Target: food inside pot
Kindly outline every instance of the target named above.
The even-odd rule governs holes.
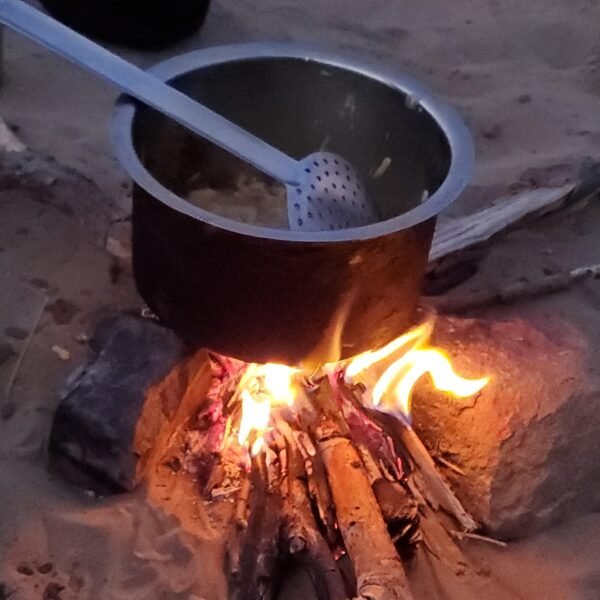
[[[207,186],[205,181],[200,182],[194,177],[190,182],[187,200],[194,205],[217,215],[243,223],[282,229],[289,229],[287,214],[286,193],[285,187],[276,182],[261,180],[252,173],[247,172],[239,174],[233,184]]]

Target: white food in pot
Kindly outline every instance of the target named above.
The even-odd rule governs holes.
[[[244,223],[283,229],[289,229],[287,213],[286,194],[285,188],[279,184],[262,181],[252,176],[243,175],[238,178],[235,187],[224,189],[215,189],[208,187],[193,189],[189,192],[187,198],[189,202],[214,214]]]

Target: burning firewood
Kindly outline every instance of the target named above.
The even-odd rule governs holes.
[[[356,579],[356,594],[359,599],[372,600],[387,599],[408,600],[412,597],[401,561],[390,538],[379,506],[359,454],[349,438],[349,429],[341,416],[333,398],[333,392],[325,379],[312,396],[321,419],[316,419],[312,429],[325,465],[338,521],[345,546],[354,568]]]
[[[304,462],[298,448],[293,445],[287,446],[288,466],[285,482],[284,508],[282,528],[282,539],[284,550],[293,559],[305,566],[310,574],[318,600],[344,600],[347,596],[343,579],[330,548],[319,531],[312,512],[305,476]]]
[[[280,474],[273,465],[269,465],[265,454],[260,454],[253,458],[250,477],[251,481],[248,515],[248,524],[242,537],[239,553],[239,569],[233,588],[233,598],[241,600],[266,600],[273,598],[276,587],[273,582],[275,577],[278,560],[278,535],[281,506]]]
[[[437,370],[431,377],[445,390],[455,383],[457,395],[470,395],[487,380],[462,380],[452,371],[446,357],[424,345],[432,327],[424,325],[395,342],[393,346],[348,364],[327,366],[311,378],[299,370],[279,365],[249,365],[212,356],[212,383],[177,435],[170,435],[170,461],[174,447],[179,448],[180,475],[191,476],[209,505],[222,507],[227,514],[226,565],[231,599],[273,599],[288,567],[296,563],[308,572],[319,600],[409,600],[413,598],[406,573],[424,556],[441,574],[463,577],[470,567],[460,548],[458,534],[472,532],[478,527],[455,496],[404,415],[391,407],[389,394],[377,381],[388,381],[386,389],[398,384],[401,396],[405,390],[398,382],[416,379],[429,368]],[[397,401],[404,411],[410,406],[409,397],[398,397]]]

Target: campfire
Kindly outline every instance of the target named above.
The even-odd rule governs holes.
[[[411,393],[418,379],[428,376],[437,389],[446,393],[450,403],[478,394],[489,378],[468,379],[455,372],[446,353],[428,344],[434,321],[429,319],[381,349],[366,352],[350,360],[302,368],[276,364],[251,364],[210,353],[210,381],[207,392],[198,394],[193,411],[170,437],[159,461],[193,477],[197,492],[209,503],[229,503],[233,506],[228,528],[226,566],[232,599],[272,598],[280,584],[285,565],[295,561],[308,569],[319,599],[365,598],[370,600],[411,598],[404,565],[423,545],[432,553],[459,554],[454,538],[472,534],[479,527],[462,506],[436,468],[435,463],[411,427]]]

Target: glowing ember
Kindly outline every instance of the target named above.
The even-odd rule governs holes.
[[[467,379],[460,376],[454,371],[449,357],[440,349],[425,347],[433,330],[432,322],[427,322],[401,336],[383,348],[375,352],[367,352],[353,359],[346,369],[346,378],[353,379],[362,372],[387,359],[393,361],[383,372],[373,388],[371,398],[374,406],[382,406],[390,410],[399,409],[406,417],[410,417],[410,403],[413,389],[417,381],[428,372],[436,389],[446,392],[457,398],[466,398],[479,392],[489,381],[489,377],[474,379]]]

